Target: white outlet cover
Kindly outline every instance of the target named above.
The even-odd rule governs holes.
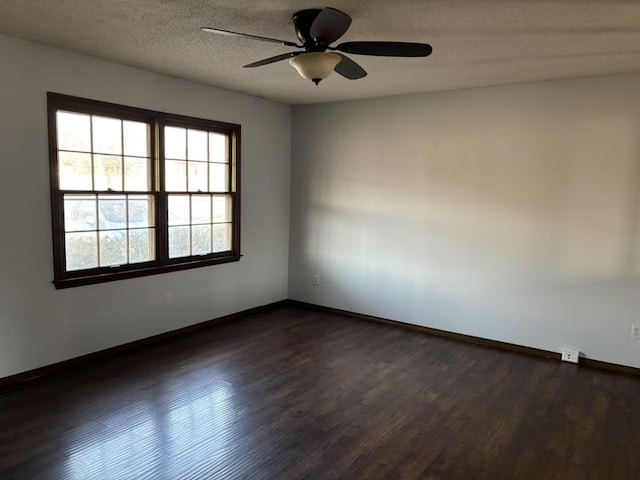
[[[577,364],[579,361],[579,356],[580,352],[578,350],[567,348],[563,348],[562,351],[562,361],[564,361]]]
[[[165,308],[172,306],[172,295],[170,294],[165,294],[163,303]]]

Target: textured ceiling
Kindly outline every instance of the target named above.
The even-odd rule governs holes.
[[[465,0],[407,0],[385,1],[378,0],[334,1],[329,5],[303,0],[248,1],[242,0],[0,0],[0,33],[38,42],[141,68],[292,104],[311,103],[562,78],[640,71],[640,0]],[[435,50],[431,57],[402,59],[352,55],[370,73],[365,79],[350,81],[334,74],[317,87],[301,78],[286,61],[254,69],[243,69],[242,65],[291,50],[281,45],[203,33],[198,30],[203,25],[296,41],[290,17],[296,10],[326,6],[341,9],[353,17],[351,28],[340,41],[385,40],[428,42]]]

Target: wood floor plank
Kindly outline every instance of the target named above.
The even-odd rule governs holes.
[[[278,310],[210,328],[68,371],[61,371],[24,389],[0,397],[0,479],[255,479],[487,479],[595,479],[638,480],[640,470],[640,417],[635,400],[640,397],[640,378],[472,345],[388,325],[372,323],[333,313],[282,305]]]

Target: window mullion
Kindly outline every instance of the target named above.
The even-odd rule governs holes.
[[[189,193],[187,193],[188,198],[189,212],[189,221],[188,219],[189,227],[188,225],[189,231],[189,256],[193,256],[193,223],[192,204],[193,194]]]
[[[213,207],[214,201],[214,194],[210,193],[209,195],[210,217],[210,233],[211,251],[215,250],[214,249],[214,211]]]
[[[126,251],[125,252],[127,265],[130,263],[130,230],[129,207],[129,195],[125,193],[125,217],[126,219],[125,244]],[[124,176],[123,178],[123,186],[124,184]]]
[[[164,266],[168,261],[168,198],[166,190],[164,147],[164,122],[158,118],[155,123],[154,134],[155,132],[154,145],[154,160],[158,173],[156,178],[157,206],[156,216],[157,230],[157,237],[156,252],[159,263]]]
[[[121,171],[122,191],[126,193],[125,184],[125,180],[126,174],[125,176],[124,145],[124,121],[120,118],[121,142],[121,157],[120,155]]]
[[[100,261],[101,263],[100,253],[101,249],[100,236],[100,197],[97,193],[95,196],[96,200],[96,236],[97,252],[96,250],[97,256],[97,268],[101,267]]]
[[[91,186],[93,191],[95,192],[95,163],[93,143],[93,115],[89,115],[90,129],[89,131],[90,135],[90,146],[91,154],[90,152],[91,160],[91,172],[92,184]]]

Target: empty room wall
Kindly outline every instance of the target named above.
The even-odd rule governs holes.
[[[640,74],[546,82],[295,107],[292,120],[292,179],[289,296],[293,299],[496,340],[555,351],[566,345],[576,347],[594,359],[640,367],[640,343],[630,339],[631,324],[640,324]],[[313,274],[320,274],[320,285],[312,285]]]
[[[0,241],[0,378],[30,369],[287,298],[290,150],[290,107],[265,100],[200,85],[0,35],[0,57],[2,65],[0,80],[0,140],[2,172],[0,176],[0,216],[2,222]],[[242,124],[242,255],[240,262],[95,285],[56,290],[52,283],[53,277],[46,102],[48,91],[173,113]],[[163,308],[164,293],[173,294],[173,307]]]

